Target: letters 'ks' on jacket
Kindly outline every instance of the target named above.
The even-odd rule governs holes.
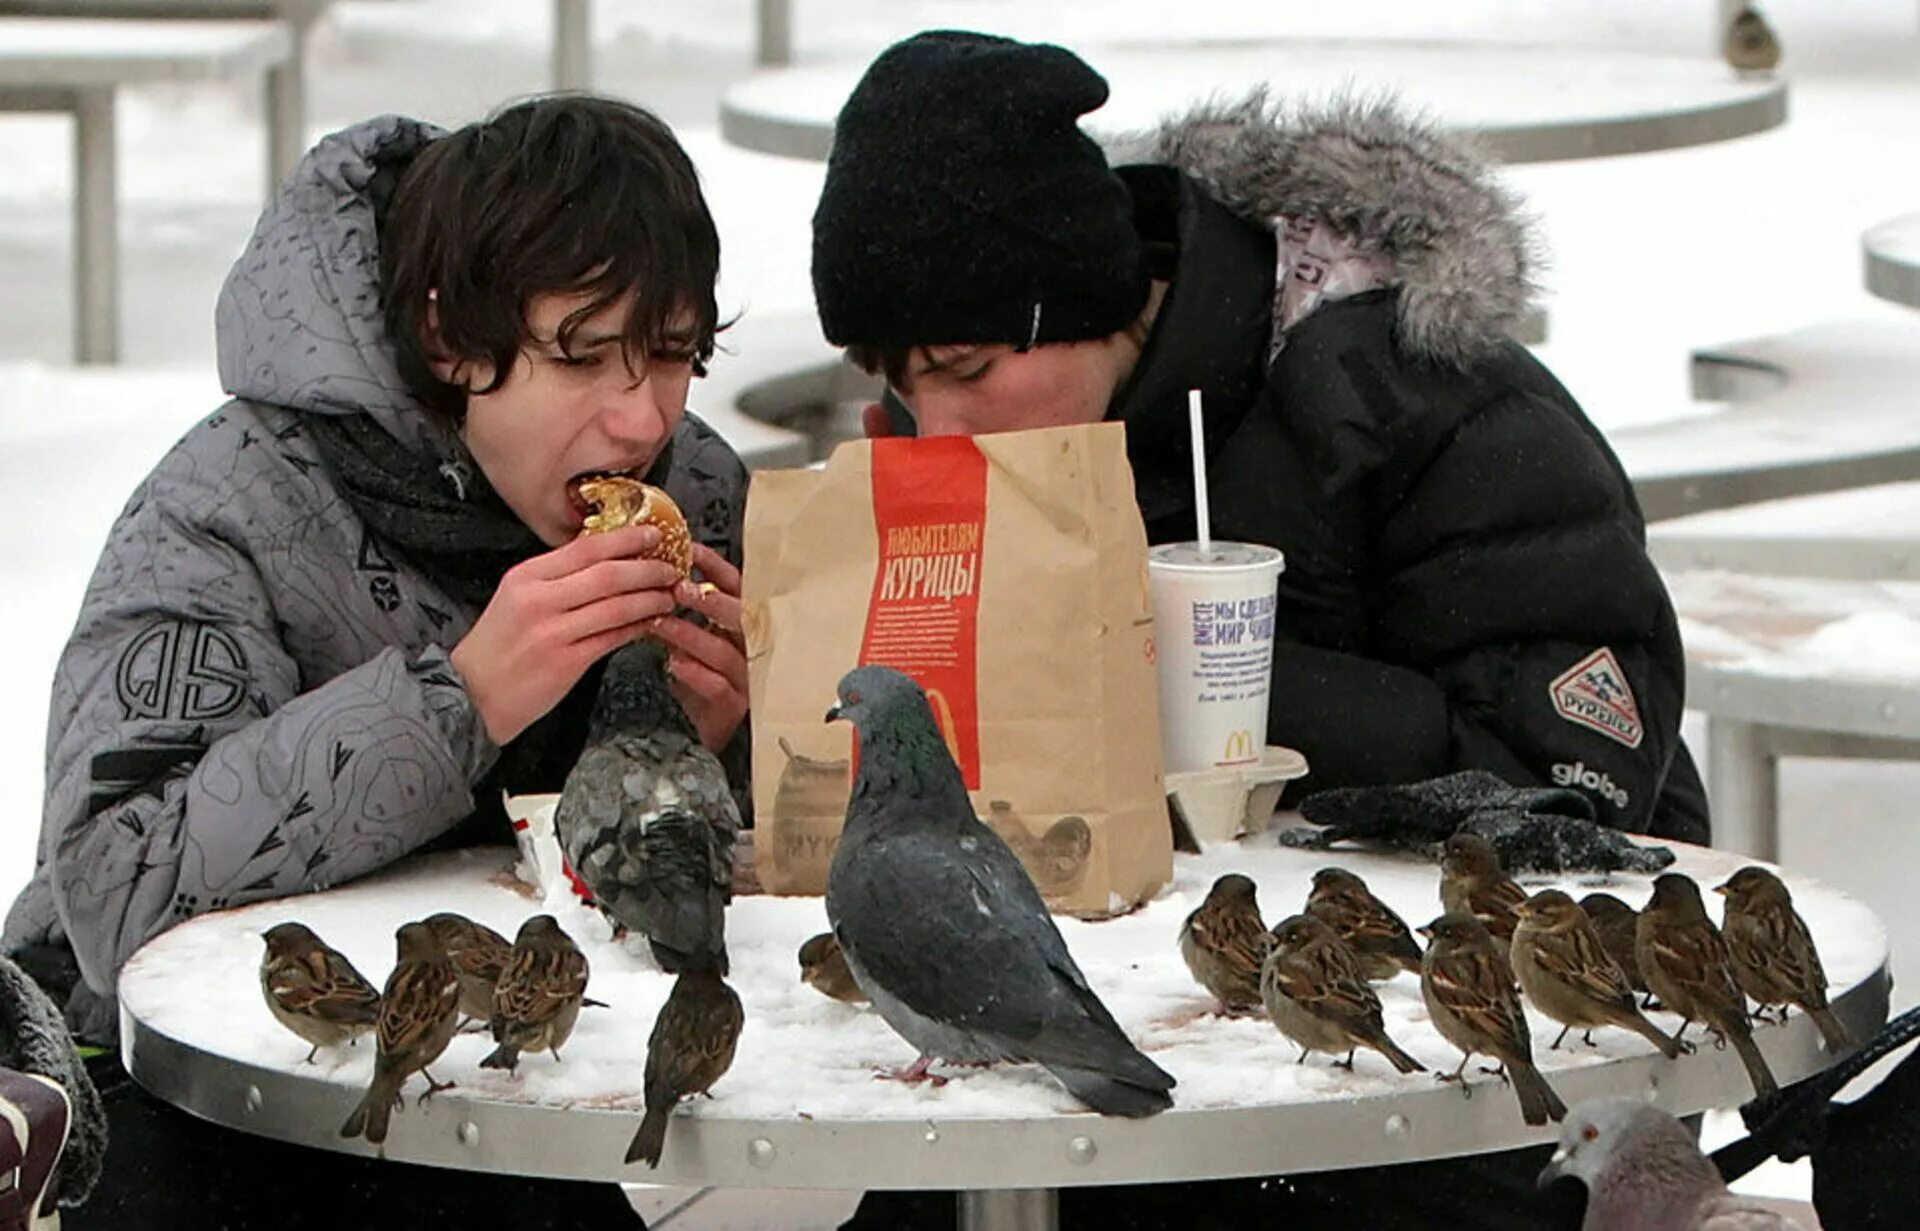
[[[435,458],[450,447],[400,381],[381,321],[374,200],[438,129],[391,115],[331,135],[310,153],[266,212],[221,292],[217,316],[220,374],[233,399],[190,430],[139,487],[113,527],[54,677],[50,714],[45,808],[34,877],[7,917],[3,945],[46,983],[72,982],[65,1012],[83,1038],[114,1037],[113,982],[121,965],[145,940],[185,918],[217,908],[321,888],[365,874],[444,834],[475,809],[474,788],[499,755],[446,656],[479,615],[371,537],[302,433],[309,416],[367,415],[405,446]],[[676,432],[668,487],[700,539],[737,563],[746,474],[729,447],[691,414]]]
[[[1518,785],[1555,783],[1588,792],[1603,823],[1695,842],[1708,838],[1703,791],[1679,734],[1685,673],[1675,612],[1644,546],[1644,522],[1628,479],[1602,436],[1563,387],[1509,334],[1531,296],[1529,243],[1514,199],[1462,144],[1382,103],[1347,101],[1291,113],[1255,98],[1210,106],[1124,143],[1113,158],[1129,188],[1167,294],[1141,360],[1112,413],[1126,422],[1141,507],[1154,543],[1193,537],[1186,390],[1203,390],[1214,534],[1283,548],[1270,739],[1304,750],[1314,770],[1305,789],[1418,780],[1465,767],[1487,768]],[[1276,226],[1314,217],[1388,259],[1382,285],[1321,303],[1277,335]]]

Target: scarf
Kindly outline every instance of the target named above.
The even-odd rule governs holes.
[[[404,445],[367,415],[307,415],[304,426],[343,497],[389,552],[406,561],[451,596],[476,608],[485,608],[509,568],[550,549],[510,509],[456,441],[453,459],[439,465]],[[474,790],[487,830],[506,822],[498,804],[500,788],[515,793],[559,790],[580,753],[603,670],[596,663],[555,707],[505,746],[498,764]],[[671,465],[672,443],[667,444],[645,479],[659,485]]]

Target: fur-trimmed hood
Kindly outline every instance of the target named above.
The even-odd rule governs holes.
[[[1507,338],[1536,292],[1537,251],[1517,195],[1499,183],[1494,167],[1471,143],[1385,98],[1339,98],[1315,105],[1272,102],[1263,89],[1237,102],[1209,101],[1157,128],[1109,144],[1111,161],[1168,163],[1192,175],[1228,208],[1270,227],[1276,217],[1312,216],[1389,257],[1400,290],[1398,344],[1411,354],[1463,367]]]

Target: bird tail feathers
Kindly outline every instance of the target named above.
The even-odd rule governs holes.
[[[1808,1013],[1821,1032],[1830,1053],[1849,1048],[1854,1044],[1849,1033],[1830,1008],[1808,1008]]]
[[[662,1154],[672,1103],[664,1106],[648,1109],[639,1128],[631,1142],[625,1155],[625,1162],[630,1164],[636,1161],[643,1161],[651,1168],[657,1167]]]
[[[1561,1121],[1567,1113],[1567,1106],[1533,1065],[1507,1063],[1507,1068],[1526,1123],[1530,1125],[1543,1125],[1550,1120]]]
[[[1742,1023],[1738,1028],[1722,1032],[1735,1049],[1747,1071],[1757,1096],[1763,1097],[1778,1093],[1777,1082],[1753,1038],[1750,1031]]]

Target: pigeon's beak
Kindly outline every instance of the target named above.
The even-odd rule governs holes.
[[[824,715],[823,722],[830,723],[838,720],[842,718],[842,711],[840,706],[836,703],[828,708]]]
[[[1568,1176],[1563,1168],[1569,1156],[1566,1148],[1562,1147],[1556,1150],[1549,1162],[1540,1172],[1536,1180],[1536,1191],[1544,1191]]]

